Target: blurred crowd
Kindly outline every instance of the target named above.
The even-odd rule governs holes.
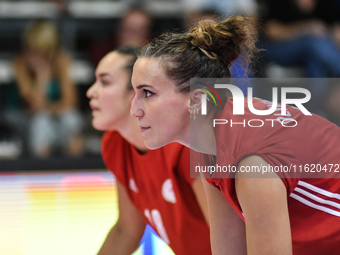
[[[312,78],[307,86],[313,95],[309,106],[310,110],[323,116],[340,125],[340,85],[337,81],[340,75],[340,0],[323,1],[319,0],[227,0],[223,1],[213,0],[202,0],[198,1],[182,0],[186,11],[178,10],[182,15],[179,19],[179,26],[161,28],[157,23],[157,19],[143,7],[143,0],[138,6],[132,5],[112,27],[114,32],[87,45],[87,59],[94,68],[105,54],[119,46],[126,45],[142,46],[155,36],[169,29],[180,31],[188,29],[194,24],[203,19],[224,19],[231,15],[238,14],[257,18],[255,25],[258,30],[258,48],[262,49],[257,58],[250,66],[250,70],[246,69],[242,59],[237,60],[232,67],[233,77],[246,78]],[[90,110],[81,108],[78,102],[85,99],[85,93],[81,93],[76,83],[70,75],[70,67],[74,59],[73,52],[68,52],[62,47],[59,22],[46,20],[30,20],[22,36],[21,48],[13,59],[13,65],[15,84],[2,91],[0,97],[2,101],[0,131],[0,144],[12,137],[20,141],[22,149],[21,155],[43,157],[55,155],[78,156],[88,153],[86,146],[86,131],[90,125],[87,116]],[[67,0],[49,0],[57,3],[63,15],[67,17]],[[265,97],[264,87],[254,82],[256,95]],[[278,82],[275,86],[283,85]]]

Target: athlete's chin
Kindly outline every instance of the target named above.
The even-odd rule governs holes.
[[[163,141],[157,141],[153,139],[148,138],[146,137],[144,141],[145,141],[145,144],[148,149],[153,150],[158,149],[166,145],[167,143]]]
[[[92,125],[94,129],[101,131],[105,131],[110,129],[106,123],[102,123],[101,121],[94,118],[92,121]]]
[[[146,146],[149,150],[153,150],[161,148],[162,146],[158,144],[151,142],[147,142],[149,141],[145,140],[145,144]]]

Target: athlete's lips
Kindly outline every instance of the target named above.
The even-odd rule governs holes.
[[[99,111],[100,109],[96,106],[95,105],[90,103],[90,105],[89,103],[91,110],[92,108],[92,114],[93,114]]]
[[[149,129],[151,127],[148,127],[140,126],[141,132],[142,133]]]

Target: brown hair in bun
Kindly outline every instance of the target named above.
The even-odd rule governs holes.
[[[162,59],[161,64],[169,78],[176,82],[179,91],[185,93],[190,91],[190,78],[231,78],[229,68],[233,61],[242,55],[249,65],[255,49],[255,38],[256,34],[253,24],[253,19],[240,16],[234,16],[219,23],[209,20],[202,21],[188,33],[167,33],[163,34],[145,46],[138,57],[149,57]]]
[[[255,42],[254,38],[256,33],[253,30],[253,26],[250,25],[250,20],[240,16],[235,16],[219,23],[209,20],[201,21],[197,27],[192,29],[192,31],[188,34],[190,42],[204,52],[208,52],[207,56],[213,59],[220,57],[222,58],[227,66],[231,65],[233,61],[237,59],[243,51],[246,51],[244,55],[251,56],[255,48],[254,43]]]

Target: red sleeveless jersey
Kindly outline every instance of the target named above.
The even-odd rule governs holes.
[[[227,124],[218,124],[215,128],[215,133],[217,149],[216,163],[220,166],[237,166],[242,159],[251,155],[258,155],[268,162],[272,168],[276,167],[277,173],[286,185],[294,254],[318,255],[322,254],[333,255],[340,255],[340,178],[340,127],[317,115],[306,116],[297,109],[287,106],[288,116],[282,116],[279,109],[270,115],[264,116],[253,115],[245,104],[245,115],[233,115],[233,99],[230,97],[222,111],[218,112],[214,119],[228,120]],[[226,199],[242,219],[244,219],[235,191],[233,173],[215,173],[207,181],[221,191]],[[270,108],[270,101],[254,98],[253,103],[255,109],[266,110]],[[284,120],[291,117],[294,121]],[[286,127],[281,124],[283,120]]]
[[[204,255],[211,254],[209,230],[192,189],[192,183],[195,179],[190,178],[190,150],[182,145],[176,143],[170,144],[159,149],[150,151],[142,155],[117,132],[109,131],[104,134],[102,141],[102,155],[107,168],[115,175],[117,180],[124,186],[132,202],[143,216],[146,223],[150,225],[158,234],[172,249],[176,255],[200,254]]]

